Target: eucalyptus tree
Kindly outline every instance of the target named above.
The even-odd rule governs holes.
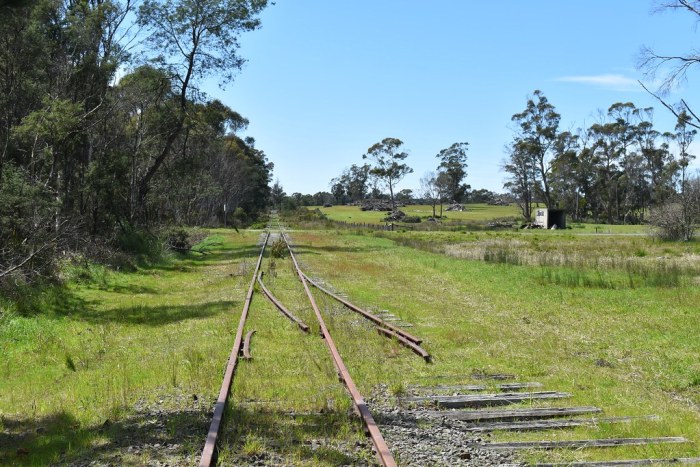
[[[348,198],[346,190],[346,186],[343,182],[341,178],[333,178],[330,183],[330,187],[331,193],[336,204],[346,204]]]
[[[633,122],[636,108],[632,102],[622,103],[618,102],[610,106],[605,117],[599,122],[592,125],[588,130],[588,136],[592,142],[591,149],[596,159],[597,173],[601,199],[606,215],[609,224],[620,217],[621,179],[624,173],[622,164],[630,146],[634,143],[636,129]]]
[[[436,172],[427,172],[420,180],[420,196],[425,200],[429,202],[432,208],[432,217],[436,218],[436,207],[440,199],[440,191],[438,185]]]
[[[551,187],[553,195],[558,201],[559,206],[569,212],[575,219],[579,219],[581,215],[582,199],[584,199],[583,188],[586,182],[585,177],[585,166],[579,157],[579,136],[567,131],[559,134],[554,147],[555,155],[551,162]]]
[[[358,165],[353,164],[350,168],[344,169],[340,176],[332,179],[330,182],[331,190],[337,202],[342,203],[359,201],[365,198],[367,194],[371,168],[368,164]]]
[[[536,175],[536,186],[541,192],[543,200],[547,207],[554,207],[555,203],[551,189],[551,161],[554,147],[557,141],[560,116],[552,105],[540,90],[535,90],[532,97],[528,99],[526,107],[523,111],[512,116],[512,120],[518,126],[514,144],[518,146],[517,157],[526,157],[530,159]]]
[[[680,167],[670,150],[670,144],[675,137],[673,133],[668,132],[662,133],[655,129],[653,125],[653,108],[640,109],[639,114],[640,118],[635,129],[636,146],[640,155],[644,174],[643,202],[639,207],[642,213],[648,210],[650,206],[663,203],[673,195],[674,188],[673,184],[675,176]]]
[[[466,176],[468,142],[459,142],[453,144],[449,147],[441,150],[436,156],[440,161],[438,168],[439,171],[445,174],[447,196],[450,200],[458,202],[463,202],[469,186],[462,183]]]
[[[659,84],[656,93],[652,92],[640,81],[641,86],[656,98],[670,111],[678,118],[685,118],[687,126],[700,129],[700,120],[689,104],[683,98],[678,105],[669,104],[664,98],[671,90],[686,81],[688,72],[700,64],[700,52],[694,49],[684,53],[660,53],[647,46],[643,46],[639,55],[638,66],[645,72],[646,76]],[[700,20],[700,0],[667,0],[659,3],[659,10],[678,10],[687,12],[696,20]]]
[[[0,198],[3,202],[0,215],[12,228],[0,228],[0,268],[18,274],[49,271],[58,251],[57,245],[70,233],[76,242],[82,237],[76,233],[86,225],[97,225],[102,213],[93,208],[98,204],[94,181],[100,162],[111,152],[113,141],[108,123],[114,108],[109,84],[117,67],[127,58],[117,36],[131,6],[129,2],[110,1],[88,2],[38,0],[0,8],[0,168]]]
[[[370,170],[370,174],[375,176],[379,180],[385,184],[389,191],[393,211],[396,207],[394,193],[394,187],[408,174],[413,172],[413,169],[403,162],[408,156],[408,153],[401,150],[404,143],[399,139],[395,138],[386,138],[370,147],[362,157],[371,160],[373,164]]]
[[[139,207],[144,207],[151,181],[171,153],[175,144],[187,124],[190,101],[198,101],[201,95],[195,85],[201,80],[216,73],[222,84],[229,83],[245,61],[238,53],[240,33],[257,29],[261,25],[257,15],[267,6],[267,0],[145,0],[140,6],[137,17],[139,25],[148,31],[149,58],[155,65],[166,70],[170,75],[176,94],[172,109],[173,121],[162,144],[148,168],[139,181]]]
[[[697,129],[693,128],[689,124],[692,117],[685,111],[681,111],[677,120],[675,127],[674,138],[677,144],[679,152],[678,162],[680,171],[679,189],[680,193],[684,191],[687,178],[687,172],[689,164],[697,157],[688,152],[691,145],[697,133]]]
[[[277,179],[271,189],[270,196],[270,201],[273,207],[277,209],[281,209],[283,199],[287,196],[282,186]]]
[[[521,210],[524,219],[527,221],[532,221],[532,204],[534,200],[535,189],[537,181],[537,170],[531,155],[523,145],[515,142],[505,148],[508,154],[508,159],[503,163],[502,168],[508,175],[508,179],[504,184],[504,188],[508,189],[515,198],[517,203]]]

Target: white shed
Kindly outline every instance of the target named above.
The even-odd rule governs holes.
[[[553,229],[551,228],[561,229],[566,228],[566,218],[565,211],[560,209],[537,208],[535,212],[536,214],[534,224],[538,225],[546,229]]]

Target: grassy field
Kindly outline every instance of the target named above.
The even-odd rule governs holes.
[[[515,205],[503,206],[495,206],[483,204],[466,204],[467,211],[443,211],[442,226],[448,226],[452,224],[463,224],[467,226],[481,226],[495,219],[509,219],[513,221],[521,219],[521,212]],[[384,225],[385,212],[377,211],[362,211],[358,206],[337,206],[327,207],[316,206],[308,209],[318,209],[330,219],[334,221],[363,224]],[[570,231],[581,234],[649,234],[649,227],[642,225],[615,225],[588,223],[576,223],[569,221]],[[400,209],[410,216],[419,216],[424,226],[427,218],[432,216],[432,207],[427,205],[409,205]],[[439,216],[439,205],[437,212]]]
[[[558,460],[632,458],[699,455],[700,425],[697,408],[700,403],[700,347],[697,322],[698,282],[697,245],[665,245],[645,238],[607,237],[609,243],[599,245],[600,237],[569,239],[584,242],[577,248],[603,263],[607,248],[618,249],[619,263],[610,263],[604,270],[582,263],[561,266],[466,260],[415,248],[410,237],[430,234],[390,233],[391,239],[358,233],[317,232],[293,232],[300,258],[311,275],[323,278],[358,303],[389,310],[417,326],[411,331],[426,339],[426,347],[436,358],[432,366],[378,337],[346,311],[319,297],[335,328],[355,330],[346,336],[339,333],[339,348],[362,391],[369,393],[379,383],[388,384],[397,394],[410,385],[474,383],[470,376],[476,372],[514,373],[523,381],[541,381],[548,390],[571,391],[573,399],[558,405],[596,405],[604,409],[606,416],[659,415],[660,420],[522,435],[498,434],[496,440],[559,439],[626,437],[687,436],[691,443],[526,455],[530,459],[545,458]],[[246,399],[269,402],[279,416],[299,394],[315,394],[318,388],[326,390],[325,383],[311,383],[284,369],[284,384],[269,385],[264,382],[282,369],[273,362],[282,355],[278,341],[268,332],[266,341],[258,345],[268,366],[250,365],[237,389]],[[282,297],[293,287],[289,264],[279,263],[272,287]],[[238,430],[238,441],[231,445],[231,456],[245,444],[244,432],[264,432],[253,418]],[[565,237],[531,237],[527,248],[554,249]],[[285,297],[302,317],[311,316],[295,291],[295,298]],[[632,269],[625,268],[622,258],[653,259]],[[313,403],[297,401],[316,414],[324,404],[322,396]],[[297,373],[305,374],[305,362],[321,356],[293,356],[300,364]],[[651,255],[665,251],[669,265],[661,266]],[[259,310],[255,326],[264,327],[263,313],[276,312]],[[671,269],[676,278],[667,282],[661,278]],[[444,248],[454,243],[448,237],[440,242]],[[571,245],[561,244],[557,247],[571,249]],[[289,323],[289,332],[299,334]],[[325,366],[330,381],[333,372]]]
[[[444,221],[481,221],[490,220],[495,218],[520,217],[520,212],[518,208],[514,206],[493,206],[486,204],[469,204],[466,211],[454,211],[448,212],[443,210]],[[382,224],[384,223],[382,219],[386,216],[386,212],[376,211],[361,211],[359,207],[355,206],[334,206],[328,208],[320,206],[308,208],[313,209],[318,208],[332,220],[361,223]],[[418,216],[422,218],[432,217],[432,207],[428,205],[409,205],[401,208],[399,208],[409,216]],[[436,207],[437,215],[439,215],[439,206]]]
[[[558,405],[597,405],[605,410],[605,416],[660,415],[660,420],[528,434],[496,434],[495,440],[686,436],[690,443],[525,455],[528,459],[560,460],[700,456],[700,325],[697,317],[700,300],[700,244],[661,243],[647,237],[601,234],[579,235],[576,229],[560,232],[413,232],[297,231],[291,233],[300,262],[310,276],[320,278],[358,304],[388,310],[416,326],[410,331],[422,338],[435,363],[428,365],[409,351],[380,336],[366,322],[321,295],[315,294],[341,353],[360,390],[368,396],[379,383],[400,394],[410,385],[474,383],[474,372],[514,373],[522,381],[540,381],[547,390],[570,391],[574,398]],[[150,444],[176,443],[178,454],[196,463],[208,424],[207,414],[215,397],[252,271],[260,232],[237,233],[220,230],[207,240],[210,255],[177,258],[168,264],[127,274],[94,269],[89,280],[71,282],[63,292],[46,298],[46,308],[32,315],[5,307],[0,318],[0,463],[37,465],[88,458],[127,464],[144,464],[161,459],[163,449],[127,450],[136,437],[148,437]],[[288,258],[264,259],[265,284],[315,331],[305,336],[258,293],[254,298],[247,329],[255,329],[252,361],[239,365],[220,458],[223,464],[245,463],[260,456],[297,465],[334,465],[360,463],[370,459],[366,443],[357,420],[348,415],[349,399],[338,381]],[[312,445],[315,439],[326,440],[321,447]]]

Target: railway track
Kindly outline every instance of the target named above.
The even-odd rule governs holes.
[[[288,238],[280,229],[280,234],[275,236],[285,243],[294,267],[295,273],[303,288],[310,306],[313,310],[323,339],[327,347],[334,367],[340,380],[349,394],[355,411],[359,416],[372,443],[377,459],[383,466],[392,467],[397,465],[393,455],[382,435],[377,424],[343,360],[323,318],[322,314],[310,289],[311,286],[334,298],[345,306],[375,324],[380,335],[394,339],[421,357],[427,362],[431,361],[430,354],[420,346],[422,340],[332,292],[307,276],[300,267]],[[246,297],[217,401],[215,405],[211,423],[200,459],[200,467],[208,467],[216,463],[216,450],[225,410],[229,397],[239,358],[251,359],[250,348],[250,339],[255,330],[249,331],[244,342],[243,336],[256,282],[264,296],[268,298],[281,313],[305,332],[309,333],[309,326],[289,311],[284,305],[264,284],[261,266],[267,246],[272,234],[267,230],[264,238]],[[235,419],[227,422],[235,424]]]
[[[258,275],[270,234],[266,232],[265,236],[249,288],[247,293],[233,345],[224,375],[223,380],[215,406],[210,427],[207,436],[200,460],[200,467],[209,467],[215,460],[215,451],[221,425],[231,386],[237,367],[239,355],[242,349],[243,335],[245,325],[253,295],[255,282]]]
[[[244,341],[243,337],[256,282],[262,293],[279,312],[305,333],[311,335],[311,328],[317,326],[326,346],[336,373],[346,390],[371,442],[378,461],[383,466],[397,466],[392,449],[405,459],[418,460],[417,465],[500,465],[513,459],[509,453],[523,449],[531,450],[602,449],[623,446],[687,443],[687,439],[677,436],[630,438],[517,441],[504,443],[483,440],[478,433],[531,431],[542,432],[578,427],[655,421],[659,418],[653,415],[637,416],[600,416],[604,409],[593,407],[532,406],[533,401],[562,400],[572,397],[569,393],[554,391],[519,392],[542,387],[540,382],[501,382],[516,376],[499,374],[489,375],[471,374],[468,379],[493,380],[492,384],[463,384],[452,386],[408,387],[408,393],[396,398],[400,408],[373,401],[373,415],[353,379],[327,326],[312,290],[316,288],[318,297],[327,296],[326,303],[336,301],[374,325],[379,335],[390,338],[409,349],[429,363],[432,357],[421,346],[422,340],[389,321],[393,314],[386,312],[374,313],[352,303],[343,295],[324,285],[322,280],[311,278],[302,270],[288,236],[280,229],[279,235],[266,232],[248,291],[199,466],[209,466],[216,462],[216,448],[223,417],[239,358],[251,359],[250,338],[256,330],[249,330]],[[313,318],[305,322],[291,312],[265,284],[261,266],[267,245],[271,238],[284,242],[293,266],[293,273],[301,285],[317,323],[312,324]],[[675,463],[700,464],[700,458],[645,458],[614,461],[610,463],[580,462],[571,465],[638,465]],[[420,443],[433,443],[438,446],[439,456],[420,457],[428,450]],[[515,408],[495,408],[515,404]],[[494,393],[482,393],[492,389],[499,391]],[[236,427],[236,419],[227,422]]]

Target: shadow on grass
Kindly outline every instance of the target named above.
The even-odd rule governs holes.
[[[193,305],[139,305],[127,307],[120,307],[109,309],[99,309],[94,305],[74,295],[66,298],[55,306],[54,311],[56,315],[97,324],[113,323],[158,326],[165,325],[187,320],[205,318],[231,311],[239,305],[237,301],[222,301],[210,302]]]
[[[140,266],[140,269],[146,271],[164,271],[187,272],[226,261],[234,261],[244,259],[256,260],[260,252],[260,247],[256,245],[252,245],[234,249],[219,249],[202,254],[192,252],[185,254],[178,254],[177,259],[169,263],[148,264]]]
[[[99,289],[111,292],[128,295],[137,294],[157,294],[159,293],[156,289],[149,287],[133,284],[127,285],[110,285],[102,287],[99,287]]]
[[[194,407],[190,409],[171,411],[160,410],[147,413],[138,413],[113,422],[109,420],[95,426],[82,427],[74,416],[64,411],[44,417],[17,418],[0,416],[0,465],[44,465],[56,463],[63,465],[87,465],[95,460],[100,465],[142,464],[141,456],[145,456],[149,464],[159,461],[165,465],[172,464],[169,458],[182,458],[193,455],[203,442],[209,422],[209,411],[203,407]]]
[[[293,460],[311,461],[323,465],[367,465],[372,456],[371,444],[366,438],[359,442],[351,439],[353,430],[361,432],[361,422],[355,417],[351,417],[347,412],[331,411],[320,413],[309,413],[297,414],[284,411],[258,408],[254,410],[247,407],[236,406],[228,410],[222,438],[228,441],[225,448],[228,452],[222,462],[243,465],[251,464],[262,457],[266,458],[266,463],[290,465]],[[264,448],[261,452],[250,449],[251,436],[259,441]],[[339,433],[349,433],[346,438],[339,437]]]

